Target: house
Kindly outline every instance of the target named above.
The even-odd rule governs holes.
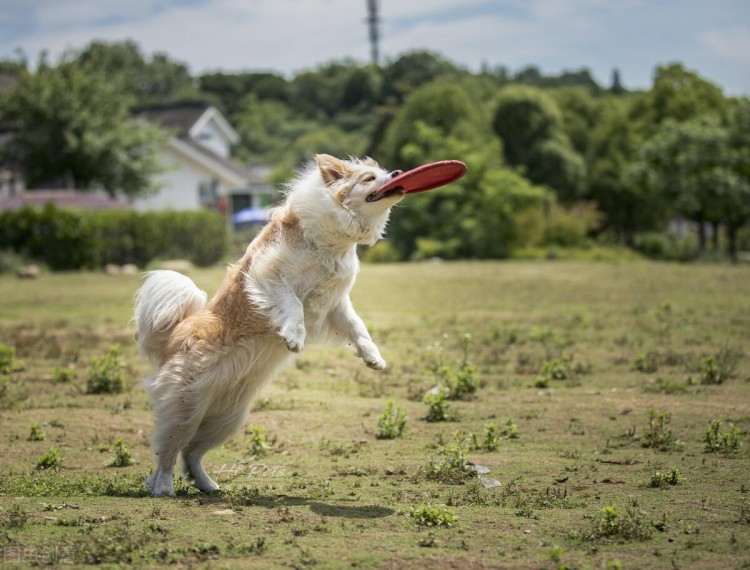
[[[239,141],[239,136],[218,109],[205,103],[186,102],[167,106],[163,105],[137,108],[134,116],[167,129],[172,135],[162,152],[161,160],[164,170],[156,179],[159,191],[152,195],[134,200],[132,206],[138,210],[191,210],[206,208],[218,211],[228,216],[246,208],[269,208],[273,199],[274,191],[268,180],[270,169],[266,167],[246,168],[230,158],[231,146]]]
[[[268,210],[274,197],[274,190],[269,181],[270,167],[255,167],[247,168],[230,158],[231,146],[239,141],[239,136],[217,108],[202,102],[185,102],[167,105],[159,105],[137,108],[133,116],[164,128],[171,135],[161,153],[162,171],[155,182],[159,190],[148,196],[132,200],[129,206],[139,211],[166,210],[187,210],[208,209],[220,212],[230,220],[233,214],[243,209]],[[6,209],[18,207],[23,204],[36,205],[40,199],[54,202],[61,206],[75,205],[89,209],[104,207],[104,200],[94,206],[93,202],[81,199],[80,193],[70,190],[44,189],[51,191],[37,194],[40,190],[26,189],[21,176],[9,167],[0,165],[0,206]],[[12,125],[0,125],[0,146],[10,143],[13,130]],[[122,202],[112,201],[111,207],[124,207]]]

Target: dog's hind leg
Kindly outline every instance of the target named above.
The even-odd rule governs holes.
[[[188,478],[193,480],[196,487],[202,491],[209,493],[219,489],[218,485],[207,473],[202,463],[203,457],[207,451],[219,445],[233,435],[244,423],[249,412],[249,405],[237,406],[234,410],[228,411],[221,416],[212,416],[205,418],[200,427],[191,440],[182,450],[183,474]]]
[[[186,409],[175,410],[173,414],[157,415],[158,420],[153,434],[153,445],[156,458],[156,470],[149,478],[146,483],[152,490],[152,496],[157,497],[166,495],[174,496],[173,485],[173,473],[178,452],[189,442],[194,435],[201,420],[200,415],[195,412],[189,413],[190,407],[186,405]]]

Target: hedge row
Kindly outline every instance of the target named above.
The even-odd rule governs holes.
[[[156,212],[108,211],[90,212],[57,208],[51,203],[40,210],[29,207],[20,210],[0,212],[0,250],[8,249],[47,265],[54,270],[70,270],[101,267],[107,264],[120,264],[133,263],[142,268],[155,259],[184,258],[200,266],[208,266],[220,260],[227,252],[227,229],[225,221],[220,215],[209,211],[189,212]]]

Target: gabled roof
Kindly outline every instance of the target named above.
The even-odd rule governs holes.
[[[188,101],[166,105],[155,105],[135,108],[132,113],[164,128],[175,131],[175,136],[182,138],[187,137],[195,138],[199,132],[208,122],[213,120],[217,126],[232,143],[239,142],[239,136],[218,109],[205,102]]]
[[[184,102],[180,103],[167,105],[156,105],[133,108],[133,114],[161,127],[174,131],[175,136],[180,137],[188,136],[192,128],[211,106],[204,102]]]

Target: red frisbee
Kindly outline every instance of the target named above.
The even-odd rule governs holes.
[[[376,200],[401,188],[407,194],[427,191],[448,184],[462,177],[467,172],[467,167],[463,162],[456,160],[445,160],[426,164],[400,174],[388,181],[376,194]]]

